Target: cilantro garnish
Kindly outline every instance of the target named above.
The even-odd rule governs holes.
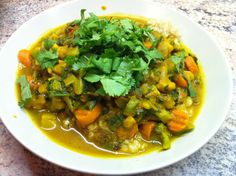
[[[42,69],[53,68],[53,67],[58,61],[58,54],[56,50],[51,50],[53,51],[47,50],[43,50],[45,49],[41,50],[35,54],[35,57]]]
[[[57,43],[57,41],[52,39],[46,39],[45,41],[44,39],[43,45],[44,43],[44,48],[48,50],[55,44]]]
[[[125,95],[136,85],[140,82],[143,74],[148,68],[149,64],[154,60],[163,58],[162,54],[155,48],[147,49],[144,45],[144,41],[148,40],[152,42],[154,47],[157,42],[156,37],[152,34],[152,30],[147,26],[142,27],[129,19],[117,19],[99,18],[94,14],[92,12],[88,18],[84,17],[85,10],[81,10],[81,19],[68,24],[79,25],[78,29],[74,33],[74,37],[73,39],[74,45],[79,47],[80,53],[78,57],[69,57],[64,61],[71,66],[72,70],[76,71],[83,69],[86,73],[83,78],[86,81],[91,83],[100,82],[102,86],[102,90],[107,94],[111,96],[121,96]],[[135,79],[138,74],[141,79]]]

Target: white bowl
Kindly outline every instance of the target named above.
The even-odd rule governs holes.
[[[79,0],[63,4],[50,9],[34,17],[30,20],[22,25],[9,39],[3,48],[0,54],[1,61],[0,70],[0,115],[4,124],[15,138],[27,148],[34,153],[47,160],[61,166],[78,171],[101,174],[130,174],[148,171],[166,166],[178,161],[190,155],[201,147],[216,133],[223,121],[229,108],[232,91],[231,73],[222,50],[210,35],[199,25],[193,22],[187,17],[176,11],[158,3],[149,3],[145,1],[135,0],[114,0],[110,1],[104,0]],[[20,49],[25,48],[38,39],[39,36],[48,30],[62,24],[73,20],[79,18],[82,7],[98,15],[102,15],[117,12],[160,19],[169,21],[178,28],[184,42],[199,58],[206,76],[207,88],[205,102],[200,114],[195,123],[196,127],[194,131],[180,138],[173,143],[171,149],[159,153],[153,152],[149,154],[128,158],[113,158],[109,159],[103,158],[97,158],[73,152],[51,141],[40,132],[25,113],[21,110],[17,104],[15,93],[15,84],[17,65],[17,53]],[[101,9],[101,5],[107,5],[107,11]]]

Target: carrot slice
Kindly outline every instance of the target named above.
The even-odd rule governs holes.
[[[178,75],[175,77],[175,82],[179,87],[186,88],[187,86],[187,81],[182,77],[184,76]]]
[[[18,53],[18,58],[21,63],[27,67],[30,67],[32,63],[31,58],[31,54],[29,50],[23,49],[24,50],[20,50]]]
[[[76,118],[78,123],[76,123],[80,126],[85,127],[94,122],[98,118],[102,111],[102,106],[99,104],[97,104],[91,111],[87,110],[79,109],[74,112]]]
[[[140,131],[142,135],[145,139],[150,140],[151,134],[156,125],[155,122],[146,122],[142,124],[141,131]]]
[[[184,63],[185,61],[185,66],[186,66],[188,70],[195,74],[196,73],[198,72],[198,67],[194,59],[192,58],[194,57],[188,56],[186,57]]]
[[[130,128],[129,137],[129,138],[133,138],[138,131],[138,125],[136,123]]]
[[[136,123],[130,128],[126,128],[122,126],[119,127],[116,132],[117,136],[121,139],[129,139],[134,137],[138,130],[138,127]]]
[[[175,109],[175,110],[172,111],[173,117],[170,121],[168,121],[167,125],[169,130],[176,133],[177,132],[179,132],[185,129],[187,126],[189,122],[189,118],[187,114],[184,112],[180,110]]]

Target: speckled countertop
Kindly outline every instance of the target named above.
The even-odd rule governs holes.
[[[226,54],[229,63],[233,72],[233,82],[234,86],[233,95],[233,100],[225,121],[218,132],[216,134],[209,142],[198,151],[184,160],[165,168],[145,174],[142,175],[149,176],[155,175],[160,176],[169,176],[173,175],[177,176],[184,175],[190,176],[203,175],[215,176],[220,175],[231,176],[236,175],[236,9],[236,0],[199,0],[195,1],[191,0],[156,0],[156,1],[178,9],[200,24],[218,38],[218,39]],[[0,176],[73,176],[84,175],[84,174],[71,171],[57,166],[41,159],[27,150],[12,137],[0,120]],[[66,1],[67,0],[0,0],[0,48],[1,48],[13,32],[22,24],[30,18],[48,8]]]

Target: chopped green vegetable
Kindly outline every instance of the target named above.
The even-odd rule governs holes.
[[[170,60],[171,58],[171,60],[175,65],[175,69],[178,74],[180,72],[180,68],[183,66],[184,58],[185,54],[183,50],[178,57],[178,55],[175,55],[171,56]]]
[[[95,100],[90,100],[92,101],[88,101],[88,108],[89,110],[93,110],[96,105],[97,101]]]
[[[171,145],[170,137],[169,133],[165,132],[163,133],[162,134],[162,145],[163,149],[167,150],[168,149],[172,146]]]
[[[49,92],[49,96],[52,97],[54,97],[59,96],[57,97],[69,96],[69,93],[66,91],[64,83],[57,80],[51,80],[49,83],[48,87],[49,91],[47,92]]]
[[[170,148],[171,144],[170,138],[170,134],[166,126],[162,123],[158,123],[155,129],[155,133],[156,131],[157,135],[160,135],[162,142],[162,146],[164,150],[165,148],[165,150]]]
[[[29,100],[33,97],[32,96],[29,82],[27,80],[25,75],[22,75],[18,78],[17,83],[20,84],[21,90],[21,101],[19,103],[20,107],[24,107],[28,101]]]
[[[83,79],[82,81],[81,77],[79,77],[75,80],[74,84],[74,88],[75,94],[79,95],[82,94],[84,88]]]
[[[163,122],[165,125],[171,118],[171,113],[170,115],[169,111],[162,109],[164,110],[156,111],[155,115],[157,116],[159,120]]]
[[[56,50],[51,51],[45,50],[41,50],[35,54],[35,57],[38,62],[40,65],[42,69],[53,68],[53,67],[58,61],[58,54]]]
[[[108,127],[113,131],[115,131],[118,127],[122,125],[124,118],[124,116],[120,115],[116,115],[116,116],[109,118],[107,124],[108,122]]]
[[[80,77],[78,78],[76,77],[72,74],[68,76],[64,81],[65,85],[68,86],[71,84],[73,84],[73,86],[75,94],[80,95],[83,91],[83,82],[81,78]]]
[[[188,90],[190,97],[195,97],[196,95],[196,93],[194,89],[190,80],[188,79],[187,78],[188,86]]]
[[[71,100],[68,96],[64,96],[66,97],[63,97],[63,99],[67,105],[70,111],[73,112],[75,108],[74,109],[73,104]]]
[[[127,104],[125,108],[123,113],[127,116],[130,115],[134,115],[135,109],[139,103],[140,101],[134,96],[133,95]]]

